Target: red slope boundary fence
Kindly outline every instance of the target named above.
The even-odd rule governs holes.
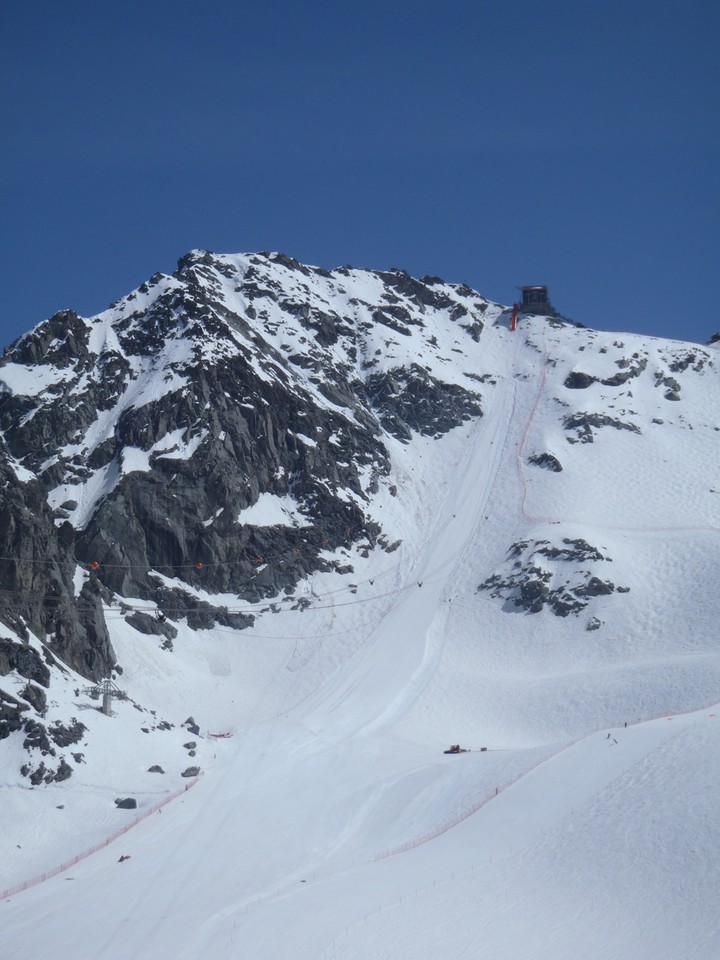
[[[397,846],[385,850],[375,855],[373,860],[377,861],[390,858],[420,846],[442,835],[473,815],[503,792],[542,765],[567,750],[607,729],[622,729],[617,727],[602,727],[595,731],[577,738],[564,745],[560,749],[552,751],[522,772],[496,787],[494,791],[486,795],[467,808],[460,811],[452,818],[439,824],[434,828],[426,833]],[[625,726],[635,726],[665,718],[672,720],[674,716],[685,716],[714,708],[718,704],[714,702],[708,705],[670,715],[661,713],[642,719],[628,722]],[[715,712],[708,716],[715,717]]]
[[[142,821],[185,793],[199,781],[197,777],[183,787],[166,797],[138,815],[129,823],[106,838],[61,864],[41,874],[1,891],[0,892],[0,900],[4,900],[54,877],[107,846],[128,832]]]

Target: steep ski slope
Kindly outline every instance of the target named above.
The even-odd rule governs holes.
[[[543,742],[607,723],[713,701],[718,685],[717,634],[713,622],[718,602],[703,565],[717,553],[720,528],[720,500],[716,484],[719,396],[716,368],[709,368],[711,389],[694,392],[703,382],[701,373],[686,383],[687,403],[664,400],[657,375],[692,352],[686,345],[637,340],[625,347],[652,354],[647,370],[627,387],[572,389],[565,386],[574,367],[613,374],[612,337],[600,342],[592,331],[558,331],[542,322],[524,326],[529,340],[514,366],[513,434],[506,443],[502,469],[486,506],[487,521],[473,532],[467,554],[474,562],[459,565],[453,581],[455,595],[448,608],[443,635],[449,639],[429,674],[428,700],[459,721],[457,688],[474,686],[478,703],[469,722],[475,736],[519,743]],[[575,442],[576,428],[567,429],[567,419],[597,421],[592,442]],[[563,463],[561,472],[540,469],[530,459],[549,453]],[[546,591],[541,611],[528,618],[535,584]],[[424,708],[420,700],[406,724],[417,730]],[[437,707],[423,730],[428,737],[437,721]],[[600,348],[588,360],[586,351],[594,339]],[[677,489],[676,507],[671,506],[667,487]],[[500,584],[476,591],[491,576]],[[544,618],[548,605],[561,616]]]
[[[634,726],[632,722],[717,701],[720,666],[717,647],[718,599],[706,576],[717,550],[718,509],[712,481],[720,413],[717,372],[711,352],[659,341],[595,334],[533,318],[512,335],[502,323],[485,328],[478,343],[495,381],[484,390],[484,417],[438,438],[413,436],[409,444],[389,441],[390,474],[364,508],[368,517],[382,517],[387,542],[403,541],[394,552],[344,550],[353,573],[317,572],[297,587],[307,609],[257,615],[252,628],[193,631],[181,622],[172,655],[107,610],[112,639],[134,698],[177,723],[192,711],[202,726],[197,752],[205,774],[191,790],[109,847],[58,877],[1,903],[4,942],[38,958],[57,954],[57,942],[70,942],[78,958],[151,957],[522,957],[715,958],[720,951],[714,906],[720,849],[712,811],[718,785],[716,717],[712,708]],[[149,718],[120,703],[95,740],[109,748],[106,758],[93,757],[93,783],[82,783],[82,766],[65,795],[56,784],[43,791],[45,821],[63,800],[96,837],[111,831],[106,798],[134,790],[147,810],[162,793],[144,772],[161,739],[169,762],[180,731],[150,732],[135,764],[111,752],[111,732],[119,742]],[[62,859],[53,830],[41,819],[29,844],[46,845],[45,866]],[[8,883],[33,874],[24,857],[7,846]],[[441,749],[459,740],[473,752],[446,758]],[[666,488],[677,483],[684,497],[674,510]],[[551,454],[561,471],[531,461]],[[207,733],[232,730],[231,739],[214,741]]]

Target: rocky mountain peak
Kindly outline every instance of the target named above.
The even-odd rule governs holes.
[[[38,785],[67,778],[68,759],[46,759],[84,734],[71,712],[83,690],[73,672],[91,680],[128,678],[128,688],[143,686],[145,670],[212,691],[235,669],[233,683],[277,692],[271,709],[298,702],[361,654],[358,689],[385,683],[388,703],[404,703],[422,726],[426,680],[449,725],[457,720],[446,692],[461,690],[475,717],[478,689],[490,690],[493,657],[502,677],[514,675],[516,649],[527,677],[557,669],[560,680],[593,673],[582,664],[608,663],[619,678],[637,646],[671,643],[663,603],[694,562],[693,591],[719,521],[713,456],[720,423],[714,348],[588,330],[557,315],[523,317],[513,333],[509,311],[464,286],[404,272],[306,266],[279,252],[227,255],[196,250],[183,257],[172,275],[158,274],[93,318],[62,310],[10,346],[0,362],[0,671],[0,739],[24,731],[23,746],[45,758],[22,774]],[[329,695],[335,704],[358,695],[352,680]],[[553,706],[546,736],[556,737],[566,721]],[[371,690],[362,711],[390,716]],[[395,689],[396,641],[407,651]],[[167,721],[153,719],[141,732],[168,731]],[[645,636],[648,611],[658,609],[652,638]],[[63,687],[66,709],[61,715],[52,685]],[[616,702],[630,695],[618,680]]]
[[[99,315],[87,319],[63,310],[11,346],[0,363],[0,431],[21,486],[47,504],[35,519],[62,555],[96,571],[83,587],[150,600],[168,615],[186,615],[197,624],[249,622],[197,601],[197,589],[255,600],[289,589],[311,570],[328,566],[327,555],[346,544],[365,543],[370,550],[382,537],[381,525],[365,516],[368,499],[389,476],[391,444],[416,434],[439,435],[482,412],[476,349],[484,323],[502,312],[472,290],[431,277],[416,280],[404,271],[328,270],[306,266],[283,254],[219,255],[198,249],[181,258],[172,276],[157,274]],[[291,521],[270,528],[243,521],[242,515],[263,496],[287,503]],[[99,670],[69,645],[65,651],[72,666],[88,674]],[[97,644],[101,667],[106,670],[114,658],[104,638]],[[30,538],[31,555],[50,549],[35,532]],[[72,603],[66,575],[52,588]],[[30,617],[41,635],[49,624]],[[270,554],[277,563],[259,563]]]

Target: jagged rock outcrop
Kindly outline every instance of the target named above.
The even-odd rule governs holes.
[[[73,532],[66,525],[56,526],[42,484],[33,477],[21,480],[6,456],[0,463],[0,618],[22,639],[27,639],[29,630],[47,645],[47,650],[88,678],[99,679],[115,660],[102,612],[98,587],[85,582],[76,597],[74,581],[76,564],[73,548]],[[29,679],[47,686],[47,668],[39,664],[36,652],[0,638],[0,674],[16,669]]]
[[[610,557],[583,539],[563,538],[561,546],[547,541],[520,541],[512,545],[508,551],[508,560],[506,568],[493,574],[478,586],[478,591],[487,591],[492,598],[501,598],[514,607],[520,607],[530,613],[538,613],[546,606],[554,614],[561,617],[579,613],[586,608],[592,598],[617,592],[627,592],[627,587],[616,587],[612,581],[603,579],[594,572],[597,562],[611,562]]]
[[[173,276],[158,275],[90,321],[64,310],[15,343],[0,363],[0,432],[22,479],[7,474],[17,497],[0,517],[0,543],[8,556],[28,558],[6,569],[3,585],[27,602],[0,610],[0,617],[20,632],[27,626],[63,661],[96,680],[115,662],[102,619],[102,603],[115,595],[152,600],[167,618],[185,618],[196,628],[222,623],[241,628],[253,622],[251,615],[199,601],[196,589],[255,601],[290,591],[300,578],[330,565],[322,554],[359,542],[372,549],[382,532],[363,507],[389,473],[388,436],[407,441],[414,432],[437,436],[482,413],[478,372],[443,377],[449,345],[437,336],[443,328],[454,332],[453,361],[463,354],[463,343],[476,342],[492,306],[468,287],[449,285],[432,276],[419,281],[398,270],[376,273],[345,268],[332,272],[305,266],[282,254],[229,257],[196,251],[181,259]],[[78,597],[69,589],[78,562],[86,572]],[[275,523],[262,516],[258,504],[273,506]],[[134,626],[146,631],[148,622],[135,619]],[[172,640],[171,626],[157,632]]]
[[[604,414],[589,412],[580,412],[567,416],[562,422],[568,432],[573,431],[575,435],[566,437],[569,443],[593,443],[595,436],[595,431],[605,427],[611,427],[617,430],[622,430],[640,433],[641,431],[637,424]]]
[[[5,739],[12,733],[23,729],[25,720],[23,713],[29,710],[28,705],[20,701],[15,697],[0,688],[0,740]]]
[[[555,473],[562,472],[562,466],[556,455],[546,452],[544,453],[533,455],[528,458],[529,462]]]
[[[48,666],[37,651],[29,645],[17,642],[7,637],[0,637],[0,675],[5,676],[14,670],[19,674],[29,680],[34,680],[42,686],[49,687],[50,673]]]

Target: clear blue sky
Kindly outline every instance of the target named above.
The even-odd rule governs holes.
[[[321,2],[317,0],[224,0],[116,3],[37,0],[22,6],[16,0],[4,6],[0,64],[2,120],[0,344],[6,344],[60,308],[70,307],[88,317],[159,271],[171,272],[179,256],[197,246],[220,252],[280,250],[308,263],[402,269],[468,283],[493,300],[512,303],[519,283],[547,283],[556,308],[587,325],[704,342],[720,328],[716,289],[720,256],[720,4],[715,0],[495,0]]]

